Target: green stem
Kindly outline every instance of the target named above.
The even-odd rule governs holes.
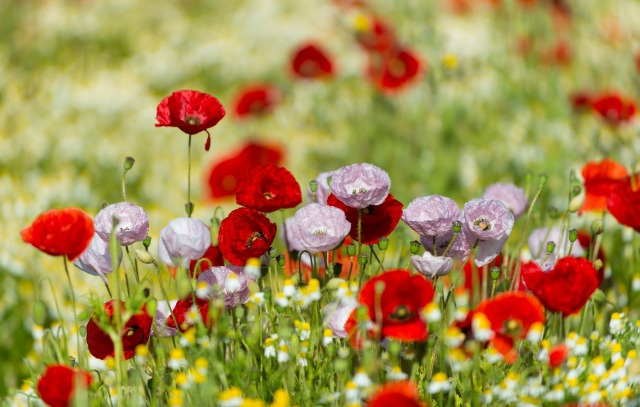
[[[191,152],[192,136],[190,133],[188,140],[188,175],[187,198],[187,202],[185,207],[186,209],[187,215],[190,219],[193,210],[190,198],[191,187],[190,189],[191,181]]]
[[[82,360],[83,360],[80,347],[80,325],[78,321],[76,309],[76,300],[75,295],[68,268],[67,259],[66,254],[63,258],[64,267],[67,278],[68,283],[71,296],[72,305],[74,318],[76,339],[77,343],[77,351],[78,365],[83,366]]]

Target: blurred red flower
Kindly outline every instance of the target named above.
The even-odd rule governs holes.
[[[419,399],[418,385],[411,381],[399,381],[397,382],[390,382],[385,384],[376,390],[376,391],[370,398],[367,403],[366,407],[424,407],[427,405]]]
[[[569,350],[568,346],[563,343],[557,345],[550,349],[549,354],[549,364],[551,368],[556,368],[563,364],[566,360],[569,354]]]
[[[385,53],[390,51],[396,44],[396,40],[395,35],[391,27],[383,20],[377,16],[372,16],[363,18],[367,19],[365,26],[358,30],[356,38],[357,42],[368,52]]]
[[[535,297],[525,293],[519,292],[506,292],[497,295],[491,299],[481,302],[473,312],[484,314],[491,324],[491,328],[494,332],[494,336],[491,340],[491,345],[502,354],[507,362],[512,363],[517,359],[517,352],[514,348],[514,341],[525,338],[531,326],[537,322],[544,323],[546,318],[544,309],[542,305]]]
[[[189,316],[189,314],[194,304],[193,296],[190,295],[184,299],[178,300],[173,309],[173,314],[178,323],[178,327],[176,327],[176,322],[171,315],[167,316],[166,325],[171,328],[178,329],[183,333],[196,324],[196,321]],[[209,300],[205,299],[196,298],[195,303],[200,315],[199,315],[205,327],[211,328],[213,325],[213,319],[209,317]]]
[[[129,318],[124,325],[121,335],[125,360],[134,356],[136,347],[141,344],[146,344],[149,339],[152,322],[152,317],[146,312],[146,305],[140,311]],[[89,352],[95,357],[103,360],[108,357],[114,357],[114,345],[108,334],[101,329],[96,321],[94,316],[89,321],[86,328],[86,339]],[[111,300],[104,304],[104,309],[109,317],[111,324],[116,324],[113,318],[115,310],[114,302],[118,300]],[[121,314],[125,314],[125,303],[121,301]]]
[[[579,213],[598,210],[605,210],[607,206],[607,200],[610,194],[621,186],[628,177],[627,169],[622,165],[611,159],[604,159],[599,162],[589,162],[582,168],[581,173],[584,180],[585,198],[583,205],[579,210]]]
[[[249,258],[253,257],[258,258],[266,253],[275,238],[277,227],[275,223],[270,222],[268,218],[262,213],[252,209],[246,208],[240,208],[233,211],[221,222],[219,234],[219,247],[225,259],[233,265],[240,266],[244,266]]]
[[[616,93],[604,93],[597,96],[592,100],[592,109],[596,112],[606,121],[610,124],[617,125],[628,121],[635,115],[637,108],[634,101],[630,99],[626,99]]]
[[[620,224],[633,228],[636,232],[640,232],[640,176],[635,175],[633,183],[630,176],[616,189],[610,194],[606,202],[607,208],[612,215],[617,219]]]
[[[244,173],[239,179],[236,190],[236,202],[240,205],[266,213],[273,212],[280,209],[297,207],[302,201],[301,190],[300,186],[293,176],[286,168],[269,165],[257,166]]]
[[[89,245],[94,235],[94,226],[93,221],[89,215],[77,208],[68,208],[60,210],[54,209],[50,210],[41,214],[33,221],[31,225],[25,228],[21,232],[21,236],[23,240],[43,252],[50,255],[55,256],[63,255],[72,261],[81,255]]]
[[[295,76],[299,78],[312,79],[324,78],[333,76],[334,70],[332,62],[326,52],[316,44],[309,43],[301,46],[295,51],[292,57],[291,64],[292,71]]]
[[[239,91],[235,98],[234,107],[235,116],[239,117],[256,116],[262,115],[272,110],[280,100],[280,91],[274,86],[269,84],[259,85],[251,85],[244,88]]]
[[[592,96],[590,92],[586,91],[578,91],[571,93],[569,97],[571,104],[572,109],[576,112],[585,112],[591,110],[592,100]]]
[[[230,156],[221,159],[213,164],[208,176],[206,189],[208,190],[208,194],[210,198],[218,199],[235,195],[238,180],[244,173],[258,165],[279,165],[283,157],[283,153],[279,148],[254,142],[249,142],[238,151]]]
[[[194,260],[191,261],[189,266],[190,274],[192,278],[197,278],[202,272],[207,270],[212,267],[220,266],[224,266],[224,259],[222,254],[218,246],[211,245],[206,251],[200,259]],[[196,266],[200,260],[199,270],[196,270]]]
[[[427,339],[428,333],[426,324],[419,314],[434,297],[434,289],[424,276],[418,274],[412,276],[408,270],[402,270],[398,269],[385,272],[368,280],[363,286],[359,296],[359,302],[367,307],[369,319],[373,322],[381,324],[381,336],[403,341],[423,341]],[[380,283],[384,283],[384,289],[380,295],[376,295],[376,286]],[[353,329],[357,323],[349,322],[344,326],[352,329],[350,335],[354,334]],[[376,310],[381,312],[377,315]]]
[[[381,237],[388,236],[396,227],[402,215],[403,204],[394,198],[390,193],[382,204],[378,205],[372,205],[362,210],[361,223],[361,232],[362,244],[374,244],[378,242]],[[357,241],[358,237],[358,209],[346,206],[332,194],[327,198],[327,204],[341,209],[345,214],[347,219],[351,224],[351,229],[349,235],[353,240]]]
[[[92,383],[92,377],[89,372],[73,369],[64,365],[51,365],[46,368],[44,373],[40,378],[37,385],[37,390],[42,400],[48,405],[52,407],[67,407],[72,405],[76,384],[86,388]]]
[[[383,55],[377,54],[371,58],[368,70],[368,76],[376,88],[383,92],[392,92],[400,90],[404,88],[417,78],[421,70],[421,64],[417,57],[407,49],[399,48],[392,52]]]
[[[586,303],[599,285],[598,274],[591,262],[584,258],[565,257],[558,260],[554,268],[546,273],[535,262],[531,261],[523,264],[521,272],[523,280],[526,286],[550,312],[561,312],[565,317],[578,312]]]
[[[208,94],[192,90],[184,90],[174,92],[169,96],[163,99],[157,107],[156,122],[155,127],[177,127],[187,134],[193,135],[214,126],[224,117],[226,112],[220,102],[214,97]]]

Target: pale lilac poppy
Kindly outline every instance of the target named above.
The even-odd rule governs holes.
[[[254,280],[244,273],[244,266],[217,266],[209,269],[203,272],[198,278],[198,282],[205,282],[211,287],[210,296],[215,297],[217,292],[223,296],[226,310],[232,309],[249,301],[250,294],[248,284]],[[217,284],[218,288],[214,288]]]
[[[297,230],[296,235],[299,239],[299,244],[303,249],[313,252],[327,251],[336,248],[350,232],[351,225],[346,219],[345,213],[339,209],[334,207],[316,203],[312,203],[301,208],[295,213],[293,227]]]
[[[449,274],[452,267],[452,257],[434,256],[426,250],[423,256],[412,255],[411,262],[418,272],[423,275],[432,279],[436,276],[443,276]]]
[[[192,260],[197,260],[202,257],[211,244],[210,232],[207,226],[200,220],[193,218],[178,218],[172,220],[160,231],[158,247],[158,253],[159,257],[165,264],[173,266],[184,265],[188,264]]]
[[[485,265],[492,261],[500,252],[504,244],[511,233],[514,222],[514,216],[510,210],[501,202],[496,200],[488,200],[479,198],[470,201],[465,204],[463,210],[463,230],[471,241],[477,242],[478,250],[475,259],[475,264],[480,267]]]
[[[298,235],[299,232],[297,227],[294,226],[295,222],[293,217],[285,219],[284,226],[280,231],[280,236],[282,240],[287,246],[288,250],[293,251],[301,251],[305,250],[300,243],[300,239]]]
[[[422,236],[440,236],[451,232],[453,222],[459,219],[461,212],[455,201],[449,198],[438,195],[432,195],[413,199],[403,212],[402,219],[408,226]]]
[[[432,254],[434,253],[434,241],[435,243],[435,255],[440,256],[446,254],[447,257],[451,257],[465,262],[471,251],[474,241],[470,243],[470,240],[463,230],[458,233],[454,241],[454,232],[452,228],[446,234],[438,236],[421,236],[420,241],[425,248],[425,250]]]
[[[148,217],[143,208],[129,202],[119,202],[108,206],[101,210],[96,216],[94,223],[95,230],[104,241],[109,241],[113,225],[113,217],[118,220],[115,231],[116,237],[122,246],[126,246],[143,240],[147,235],[149,227]]]
[[[169,302],[165,301],[158,301],[156,307],[156,312],[154,318],[156,323],[152,324],[151,335],[155,337],[170,337],[175,336],[179,333],[178,329],[170,327],[166,325],[167,320],[171,317],[171,312],[175,307],[178,301],[177,300],[173,300]]]
[[[337,302],[330,303],[323,309],[324,319],[324,325],[331,330],[334,338],[347,338],[348,334],[345,328],[345,325],[351,313],[357,306],[357,302],[345,301],[339,301]]]
[[[542,260],[546,255],[547,242],[553,242],[556,246],[554,250],[546,261],[554,265],[556,259],[568,256],[577,257],[584,257],[585,251],[577,239],[571,246],[567,231],[563,237],[561,234],[561,228],[557,226],[550,228],[546,227],[534,229],[529,236],[528,241],[528,245],[533,259]],[[568,251],[571,247],[571,252]]]
[[[342,202],[349,207],[362,209],[372,205],[379,205],[384,201],[389,193],[391,182],[390,178],[387,172],[376,166],[368,163],[358,163],[343,167],[335,171],[331,178],[331,192]]]
[[[528,202],[524,190],[510,183],[495,183],[486,188],[482,198],[492,200],[498,200],[504,204],[513,214],[515,219],[519,218],[526,209]]]
[[[327,204],[327,199],[331,192],[329,182],[334,173],[332,172],[323,172],[318,175],[315,179],[317,183],[317,189],[315,193],[316,203]],[[309,202],[312,202],[312,193],[310,187],[308,187],[307,191]]]
[[[104,241],[96,232],[94,235],[88,247],[73,263],[79,269],[89,274],[101,277],[103,281],[107,284],[107,280],[106,275],[112,272],[112,259],[108,241]],[[119,257],[117,263],[119,267],[122,257],[122,249],[118,246]]]

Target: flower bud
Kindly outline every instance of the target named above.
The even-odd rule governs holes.
[[[389,344],[388,350],[391,355],[395,356],[399,355],[402,350],[402,345],[397,341],[391,341]]]
[[[579,193],[572,198],[569,203],[569,209],[568,207],[569,212],[574,213],[579,210],[582,206],[584,202],[585,198],[585,193]]]
[[[147,235],[143,240],[142,242],[145,249],[146,251],[150,247],[151,241],[152,240],[150,236]]]
[[[389,243],[389,239],[386,237],[381,237],[378,242],[378,246],[380,250],[385,251],[388,247]]]
[[[127,171],[131,170],[135,162],[135,158],[129,156],[125,158],[123,165],[124,170]]]
[[[462,223],[459,221],[457,220],[452,223],[452,229],[454,233],[458,233],[460,232],[462,227]]]
[[[410,250],[411,254],[417,254],[420,249],[421,245],[422,244],[418,241],[415,240],[410,242]]]
[[[556,243],[552,241],[548,241],[546,247],[546,253],[549,254],[553,253],[556,247]]]
[[[494,266],[490,268],[490,274],[493,281],[497,281],[499,278],[501,274],[501,270],[500,267]]]
[[[135,255],[142,263],[147,264],[151,264],[155,261],[154,260],[150,253],[144,250],[138,249],[136,249],[134,253],[135,253]]]
[[[275,247],[269,247],[269,249],[267,251],[268,256],[272,259],[276,258],[277,253],[277,249],[276,251]]]
[[[572,196],[575,197],[579,195],[582,191],[582,187],[579,185],[574,185],[572,188]]]
[[[591,225],[591,232],[594,237],[599,234],[603,233],[604,229],[604,225],[602,221],[594,221]]]
[[[568,231],[569,237],[569,241],[571,242],[575,242],[577,239],[578,235],[578,231],[576,229],[572,229]]]
[[[277,260],[279,266],[283,267],[284,266],[286,262],[286,258],[285,257],[283,254],[280,254],[276,256],[276,260]]]
[[[195,206],[193,202],[189,202],[185,203],[185,210],[188,217],[191,217],[192,213],[193,215],[194,208]]]
[[[596,289],[596,291],[592,294],[591,298],[594,302],[599,303],[605,303],[606,301],[606,296],[603,291],[599,290],[601,289]]]
[[[347,246],[347,252],[348,256],[352,257],[355,256],[356,252],[357,249],[355,245],[351,244]]]

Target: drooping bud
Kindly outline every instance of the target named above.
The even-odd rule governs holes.
[[[149,246],[150,248],[151,240],[152,240],[150,236],[147,235],[143,240],[142,242],[144,247],[145,247],[145,250],[148,250]]]

